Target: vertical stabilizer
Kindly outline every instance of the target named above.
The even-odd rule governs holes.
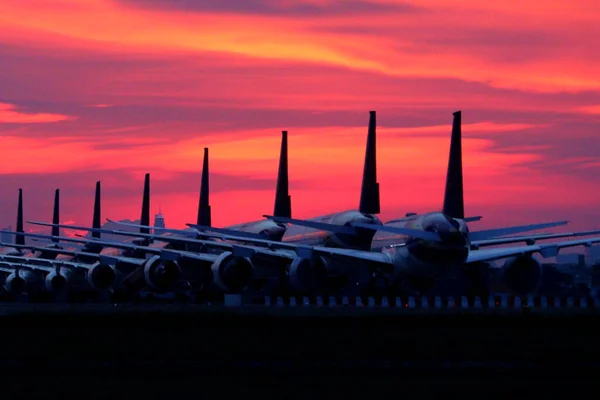
[[[380,213],[380,200],[379,185],[377,181],[376,162],[376,111],[369,111],[370,116],[364,166],[363,177],[359,209],[360,212],[366,214],[376,214]]]
[[[101,229],[101,185],[100,181],[97,181],[96,184],[94,204],[92,228],[97,229]],[[92,232],[92,238],[100,238],[101,234],[98,232]]]
[[[20,187],[19,192],[17,217],[16,232],[24,233],[23,226],[23,201],[22,190]],[[15,244],[20,245],[25,245],[25,237],[22,235],[15,235]]]
[[[464,219],[463,175],[462,166],[461,111],[453,112],[453,123],[446,183],[443,207],[442,213],[454,218]]]
[[[288,148],[287,131],[282,131],[282,136],[277,183],[276,190],[274,210],[273,216],[277,217],[292,218],[291,207],[291,197],[289,193],[288,156]]]
[[[150,225],[150,175],[148,172],[145,176],[143,195],[142,208],[140,223],[141,225],[148,226]],[[150,228],[140,228],[140,233],[150,234]]]
[[[60,209],[59,200],[59,189],[55,189],[54,205],[52,223],[55,224],[60,224],[59,213],[59,207]],[[58,226],[52,226],[51,233],[52,236],[58,236],[60,235]],[[57,239],[52,239],[53,244],[54,243],[58,243],[60,241]]]
[[[208,148],[204,148],[203,167],[202,172],[199,203],[197,219],[197,225],[211,226],[211,208],[209,202],[209,171],[208,152]]]

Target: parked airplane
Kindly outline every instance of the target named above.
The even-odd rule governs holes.
[[[530,245],[499,249],[471,250],[471,241],[486,240],[487,245],[493,244],[490,238],[563,224],[567,222],[531,225],[476,232],[469,232],[464,217],[464,203],[462,197],[462,184],[459,191],[451,188],[456,187],[455,182],[462,182],[462,168],[456,167],[456,160],[461,158],[460,147],[455,146],[460,143],[460,111],[454,114],[453,133],[443,212],[407,217],[398,226],[388,226],[354,223],[354,227],[380,232],[387,232],[405,238],[399,243],[396,237],[393,244],[385,244],[380,252],[341,249],[280,242],[229,235],[205,233],[209,236],[252,243],[256,246],[230,244],[179,238],[171,238],[182,243],[198,242],[208,247],[228,248],[277,257],[286,258],[290,261],[290,279],[296,283],[305,284],[312,282],[316,272],[328,268],[336,257],[342,257],[346,268],[354,267],[362,271],[369,270],[364,261],[377,265],[377,273],[385,275],[392,285],[401,280],[412,280],[416,277],[436,280],[455,275],[457,270],[466,264],[491,261],[503,258],[518,257],[506,263],[507,276],[531,277],[530,282],[535,280],[535,266],[530,255],[540,252],[544,257],[557,252],[561,248],[593,243],[600,239],[589,239],[544,245]],[[170,261],[175,261],[182,257],[189,257],[211,262],[217,266],[216,271],[221,273],[222,261],[226,260],[230,271],[244,271],[243,275],[254,266],[250,256],[236,257],[232,252],[222,253],[223,258],[217,263],[213,255],[188,253],[183,251],[173,252],[164,249],[160,254],[175,257]],[[541,235],[532,235],[528,239],[536,238],[542,239]],[[326,229],[340,229],[326,225]],[[154,237],[162,241],[164,237]],[[143,234],[130,234],[137,237]],[[268,249],[258,247],[267,245]],[[239,269],[244,265],[248,267]]]

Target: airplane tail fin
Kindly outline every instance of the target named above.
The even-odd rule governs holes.
[[[201,182],[199,203],[197,220],[197,224],[200,225],[211,226],[211,208],[209,202],[209,171],[208,152],[208,148],[204,148],[204,153],[202,175]]]
[[[143,195],[141,216],[140,225],[149,226],[150,224],[150,175],[148,172],[145,176]],[[140,228],[140,233],[150,234],[150,229],[148,228]]]
[[[291,197],[289,193],[288,156],[288,148],[287,131],[282,131],[282,136],[277,183],[274,210],[273,216],[280,217],[291,218]]]
[[[462,160],[461,115],[461,111],[453,112],[453,122],[447,174],[443,208],[442,212],[450,217],[455,218],[464,219],[465,215],[464,210],[463,179]]]
[[[59,189],[56,189],[55,192],[54,203],[53,216],[52,223],[55,224],[60,224],[59,215]],[[54,236],[58,236],[60,235],[58,226],[53,226],[51,230],[51,235]],[[52,238],[52,242],[57,244],[60,240]]]
[[[101,228],[101,185],[100,181],[96,181],[95,197],[94,204],[93,217],[92,228],[99,229]],[[100,232],[92,232],[91,234],[92,238],[100,238],[101,236]]]
[[[24,232],[23,225],[23,203],[22,188],[19,189],[18,206],[17,215],[16,232],[22,233]],[[25,245],[25,237],[22,235],[15,235],[15,244],[20,245]]]
[[[370,116],[364,166],[359,211],[366,214],[376,214],[380,213],[380,198],[379,185],[377,181],[377,175],[376,170],[377,166],[376,161],[376,111],[369,111]]]

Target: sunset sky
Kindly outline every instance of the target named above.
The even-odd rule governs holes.
[[[23,187],[26,219],[51,220],[53,190],[60,187],[62,221],[90,225],[95,181],[103,181],[103,217],[139,219],[144,172],[151,172],[152,214],[161,207],[168,227],[180,227],[196,218],[203,148],[211,148],[211,202],[215,227],[253,220],[272,212],[281,130],[289,130],[290,186],[294,218],[306,218],[358,206],[369,110],[378,111],[378,179],[380,183],[383,221],[412,212],[434,211],[441,208],[453,111],[463,110],[463,143],[466,214],[484,216],[478,227],[570,219],[570,229],[600,228],[600,51],[596,48],[600,32],[600,3],[596,0],[498,1],[448,0],[0,0],[0,228],[15,224],[18,187]]]

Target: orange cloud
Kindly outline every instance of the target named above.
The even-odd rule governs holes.
[[[600,114],[600,105],[594,105],[590,106],[586,106],[576,109],[576,112],[582,112],[588,114]]]
[[[570,21],[578,21],[578,26],[561,24],[567,5],[561,2],[540,13],[539,7],[483,6],[467,1],[451,5],[438,1],[413,4],[425,10],[421,13],[380,13],[361,19],[355,15],[339,16],[312,16],[308,19],[274,15],[241,14],[205,11],[192,12],[146,9],[141,6],[126,6],[117,1],[67,2],[58,4],[36,1],[1,2],[0,29],[6,33],[4,41],[26,43],[43,41],[45,45],[94,49],[104,52],[180,53],[201,54],[216,52],[270,60],[313,63],[404,77],[449,78],[485,83],[493,86],[551,92],[600,89],[600,81],[597,76],[597,62],[579,42],[584,35],[588,37],[598,31],[589,14],[569,11]],[[503,62],[485,51],[475,51],[481,46],[465,47],[465,51],[456,52],[456,47],[432,43],[426,32],[438,32],[440,37],[457,29],[472,29],[474,39],[481,37],[477,30],[493,28],[495,37],[488,39],[491,43],[503,35],[505,30],[523,26],[528,28],[521,36],[525,39],[532,32],[539,36],[548,33],[566,38],[559,46],[572,52],[558,64],[552,57],[531,58],[524,62]],[[351,31],[364,27],[375,30],[380,34],[367,34]],[[28,19],[16,18],[27,10]],[[325,27],[339,30],[328,32]],[[547,44],[558,45],[549,39]]]
[[[25,113],[17,111],[15,105],[3,103],[0,103],[0,123],[30,124],[35,123],[44,123],[65,121],[74,119],[74,117],[59,114],[41,113]]]

